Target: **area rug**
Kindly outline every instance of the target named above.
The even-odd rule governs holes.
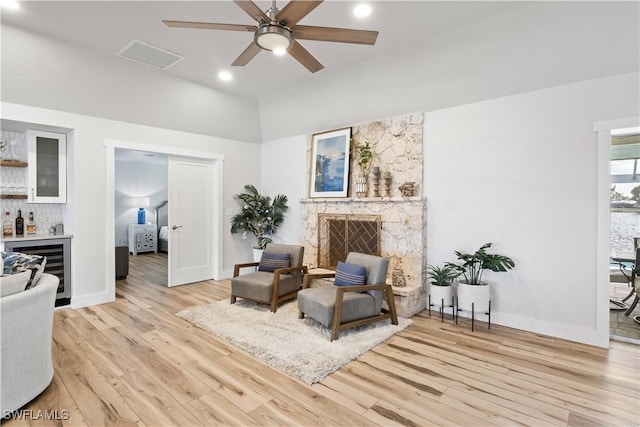
[[[275,314],[270,312],[268,305],[255,303],[245,300],[238,300],[235,305],[225,301],[220,301],[209,305],[192,307],[177,313],[178,316],[224,340],[248,352],[267,364],[292,376],[307,384],[312,384],[320,381],[328,375],[413,323],[411,320],[398,317],[399,325],[392,325],[389,320],[377,322],[343,331],[338,340],[330,341],[330,330],[311,318],[298,319],[297,302],[293,301],[279,306]]]

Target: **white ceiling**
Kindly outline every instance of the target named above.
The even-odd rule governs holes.
[[[161,23],[162,19],[242,24],[254,24],[251,18],[231,1],[36,1],[22,2],[19,10],[2,10],[1,22],[96,52],[113,61],[129,61],[115,54],[133,38],[184,55],[186,59],[168,70],[163,71],[141,64],[137,64],[151,73],[168,73],[237,95],[252,98],[258,98],[276,93],[296,84],[307,83],[366,61],[373,60],[401,50],[410,51],[413,46],[429,43],[447,33],[525,6],[528,2],[488,1],[368,1],[373,9],[372,15],[364,20],[353,17],[352,10],[360,2],[327,0],[302,20],[299,24],[375,30],[380,32],[376,46],[309,41],[300,41],[326,68],[313,75],[290,56],[277,57],[269,52],[261,52],[245,67],[230,67],[230,65],[252,40],[253,34],[243,32],[170,28]],[[218,80],[217,72],[224,69],[231,70],[235,78],[226,84]],[[263,11],[269,8],[271,1],[255,1]],[[279,1],[277,5],[281,9],[287,2]]]

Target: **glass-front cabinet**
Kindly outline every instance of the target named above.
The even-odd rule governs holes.
[[[28,130],[26,134],[28,145],[28,202],[35,203],[66,203],[66,181],[67,147],[65,134],[33,130]]]

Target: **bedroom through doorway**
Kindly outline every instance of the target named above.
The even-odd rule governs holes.
[[[121,279],[130,274],[159,285],[168,286],[168,190],[168,155],[127,149],[116,149],[114,153],[114,218],[116,253],[116,280]]]

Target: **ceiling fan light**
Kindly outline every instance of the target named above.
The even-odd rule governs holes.
[[[287,50],[283,48],[277,48],[273,50],[273,53],[278,56],[281,56],[286,54],[287,52]]]
[[[256,32],[255,37],[255,43],[263,49],[271,51],[288,49],[292,44],[292,39],[290,31],[283,27],[276,25],[269,24],[261,26]]]
[[[370,15],[372,10],[370,6],[367,4],[359,4],[354,8],[353,12],[356,17],[362,18],[366,17]]]

